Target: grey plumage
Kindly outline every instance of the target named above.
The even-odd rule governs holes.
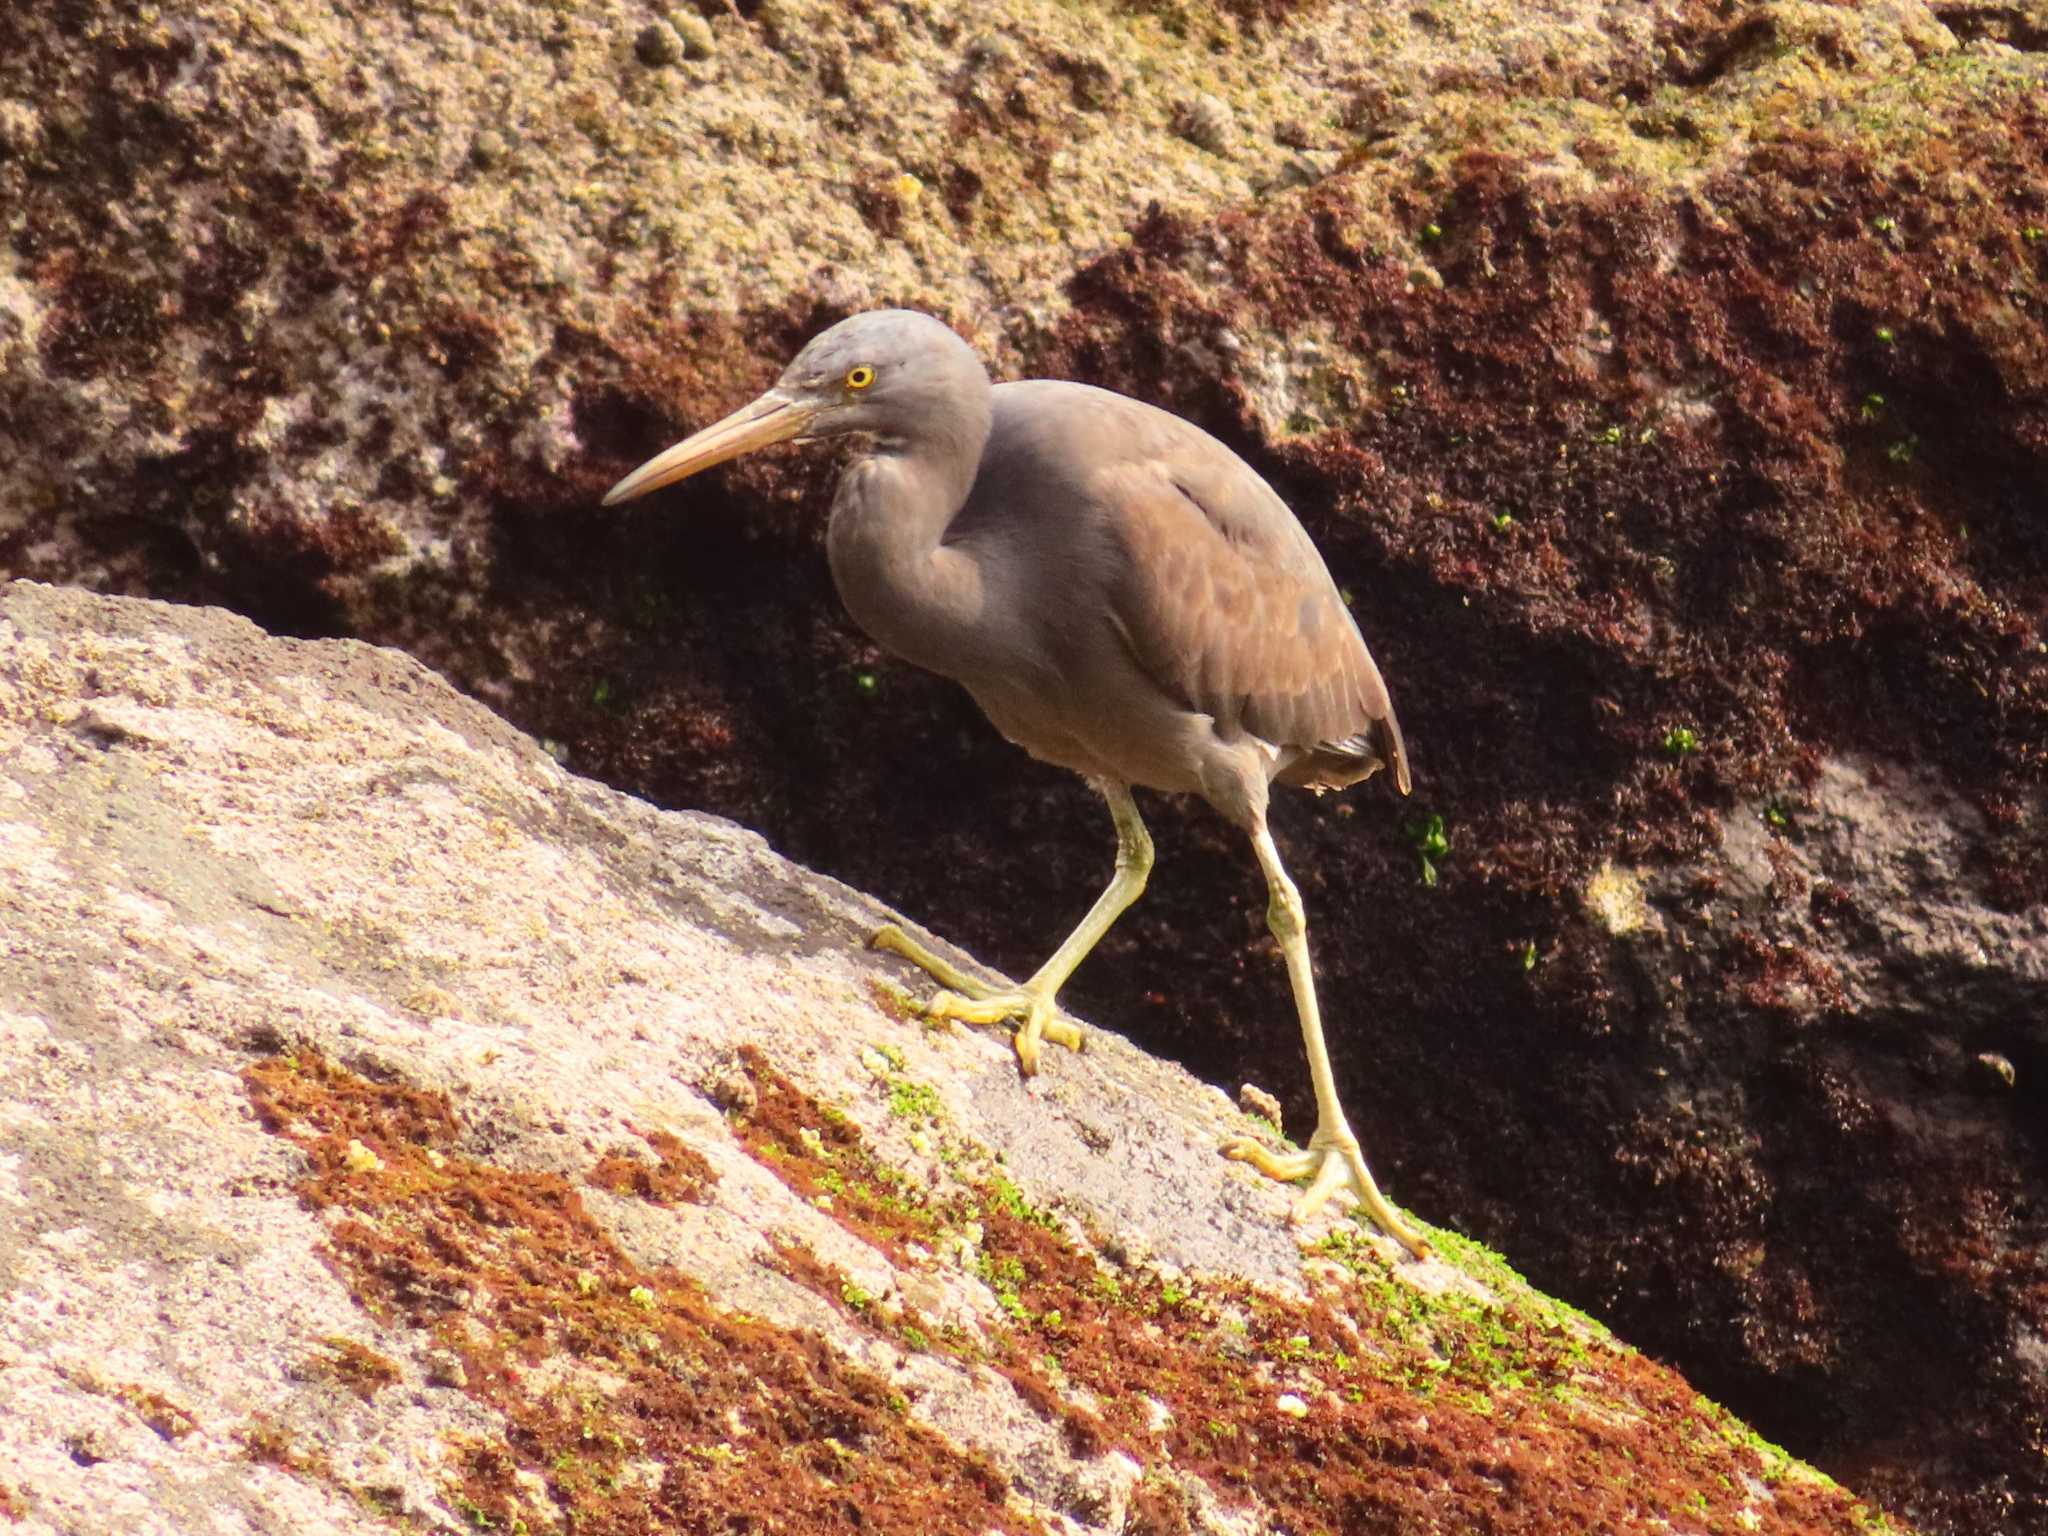
[[[1170,413],[1115,393],[1061,380],[991,384],[977,356],[953,331],[925,315],[897,310],[855,315],[812,340],[762,398],[641,466],[605,499],[615,504],[771,441],[864,433],[872,442],[839,480],[826,544],[836,585],[853,619],[888,651],[964,684],[1000,732],[1035,756],[1088,776],[1108,797],[1119,835],[1118,875],[1080,927],[1023,987],[991,994],[893,929],[879,939],[946,982],[932,1011],[983,1022],[1021,1018],[1016,1044],[1026,1071],[1035,1070],[1040,1036],[1078,1046],[1079,1030],[1055,1017],[1052,995],[1143,885],[1152,854],[1128,786],[1200,794],[1250,835],[1272,890],[1271,922],[1286,954],[1317,1092],[1319,1123],[1308,1152],[1279,1156],[1243,1137],[1225,1149],[1278,1178],[1313,1176],[1300,1215],[1348,1185],[1385,1229],[1420,1254],[1424,1246],[1379,1196],[1337,1103],[1322,1038],[1299,901],[1265,825],[1271,783],[1339,790],[1388,767],[1401,793],[1410,790],[1408,759],[1386,686],[1325,564],[1291,510],[1251,467],[1215,438]]]

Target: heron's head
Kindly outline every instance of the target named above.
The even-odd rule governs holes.
[[[774,386],[750,404],[661,453],[621,481],[603,498],[606,506],[628,501],[752,450],[780,441],[869,433],[885,440],[943,433],[961,426],[986,434],[988,379],[976,354],[951,329],[928,315],[908,310],[875,310],[852,316],[814,337],[788,366]]]

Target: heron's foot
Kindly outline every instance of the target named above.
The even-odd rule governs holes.
[[[890,923],[874,933],[870,945],[899,955],[935,976],[943,988],[924,1005],[926,1017],[978,1024],[997,1024],[1020,1019],[1013,1040],[1021,1069],[1026,1076],[1037,1074],[1042,1040],[1078,1050],[1084,1046],[1081,1027],[1060,1017],[1052,995],[1026,986],[997,989],[963,971],[913,939],[898,926]]]
[[[1428,1243],[1402,1220],[1380,1191],[1364,1159],[1355,1137],[1346,1130],[1328,1137],[1319,1129],[1306,1150],[1278,1154],[1252,1137],[1235,1137],[1220,1148],[1226,1157],[1251,1164],[1268,1177],[1287,1183],[1307,1178],[1309,1185],[1296,1201],[1289,1216],[1296,1222],[1307,1220],[1340,1190],[1348,1190],[1378,1227],[1406,1247],[1418,1259],[1429,1256]]]
[[[1039,1069],[1041,1041],[1049,1041],[1079,1051],[1084,1047],[1081,1027],[1060,1017],[1051,995],[1020,987],[998,991],[985,991],[980,997],[966,997],[951,991],[939,991],[926,1004],[926,1016],[977,1024],[999,1024],[1014,1019],[1019,1021],[1012,1039],[1022,1072],[1027,1076],[1035,1075]]]

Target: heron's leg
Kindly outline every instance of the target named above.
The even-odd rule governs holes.
[[[1297,1008],[1316,1099],[1318,1123],[1305,1151],[1277,1155],[1251,1137],[1234,1138],[1221,1149],[1229,1157],[1251,1163],[1268,1176],[1285,1182],[1307,1177],[1312,1181],[1292,1209],[1297,1222],[1316,1212],[1338,1189],[1348,1188],[1382,1230],[1420,1257],[1428,1255],[1427,1243],[1398,1216],[1379,1190],[1346,1119],[1335,1088],[1321,1023],[1306,935],[1306,917],[1298,891],[1284,869],[1268,829],[1262,819],[1254,825],[1253,842],[1269,886],[1269,926],[1282,947]]]
[[[995,989],[959,970],[890,923],[873,936],[872,944],[905,957],[933,975],[945,988],[927,1004],[927,1015],[978,1023],[996,1023],[1020,1018],[1014,1042],[1024,1073],[1036,1073],[1041,1039],[1079,1049],[1083,1040],[1079,1027],[1056,1017],[1055,994],[1118,918],[1143,893],[1153,861],[1153,845],[1127,787],[1106,781],[1097,785],[1108,801],[1118,838],[1115,871],[1111,881],[1083,920],[1047,961],[1019,988]]]

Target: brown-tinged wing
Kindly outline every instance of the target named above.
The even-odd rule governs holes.
[[[1145,446],[1158,451],[1125,457],[1097,471],[1090,486],[1127,556],[1113,588],[1114,613],[1140,665],[1160,685],[1219,724],[1305,755],[1284,779],[1339,788],[1386,766],[1403,794],[1411,787],[1405,751],[1386,686],[1320,555],[1290,510],[1256,472],[1223,445],[1174,418],[1175,429]]]

